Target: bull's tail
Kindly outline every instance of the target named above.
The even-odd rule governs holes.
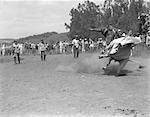
[[[140,65],[142,64],[137,61],[129,59],[128,61],[135,63],[139,65],[139,69],[145,68],[145,66],[144,65]]]

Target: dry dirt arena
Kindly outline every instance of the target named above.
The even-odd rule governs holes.
[[[138,61],[146,67],[141,69],[137,68],[140,66],[136,63],[130,62],[129,61],[123,72],[127,72],[127,76],[116,77],[113,75],[116,69],[117,63],[112,63],[109,74],[104,74],[102,67],[107,63],[107,59],[98,60],[98,54],[82,54],[78,59],[74,59],[72,55],[48,55],[45,62],[40,62],[40,56],[22,56],[22,60],[20,65],[14,65],[12,57],[0,57],[0,113],[0,117],[150,117],[150,90],[149,86],[150,70],[150,59],[147,57],[137,57],[131,58]]]

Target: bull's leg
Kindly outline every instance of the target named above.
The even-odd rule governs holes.
[[[125,67],[126,63],[127,65],[128,59],[124,59],[126,60],[123,60],[119,62],[119,66],[117,70],[117,75],[116,76],[122,75],[120,73],[120,71]]]
[[[110,57],[109,60],[108,64],[105,66],[108,67],[113,59]]]
[[[113,59],[110,57],[109,60],[108,65],[107,63],[105,68],[104,66],[103,69],[104,71],[110,64]]]

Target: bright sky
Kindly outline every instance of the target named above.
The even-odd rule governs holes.
[[[71,18],[69,15],[70,10],[74,7],[76,8],[78,5],[78,3],[83,3],[84,0],[56,0],[38,0],[34,1],[28,0],[20,0],[16,1],[12,0],[0,0],[0,38],[17,38],[24,37],[36,34],[42,34],[40,33],[55,31],[59,33],[68,31],[65,29],[64,22],[69,23]],[[97,4],[99,4],[104,0],[91,0],[93,1]]]

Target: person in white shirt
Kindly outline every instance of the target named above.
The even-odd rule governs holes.
[[[17,64],[17,59],[19,64],[20,64],[20,47],[18,42],[16,41],[15,40],[13,44],[14,56],[13,54],[14,59],[14,63]]]
[[[2,55],[5,56],[6,49],[6,45],[4,43],[1,48],[2,52]]]
[[[89,47],[91,52],[95,51],[94,50],[94,44],[93,40],[90,40]]]
[[[45,60],[44,61],[47,59],[46,58],[46,49],[47,47],[43,40],[41,40],[41,42],[39,44],[39,49],[41,57],[41,61]]]
[[[88,51],[89,49],[89,43],[87,39],[85,39],[85,51]]]
[[[23,53],[23,48],[24,50],[22,42],[20,45],[19,43],[20,52],[21,56]]]
[[[83,38],[81,42],[82,46],[82,52],[85,52],[85,43]]]
[[[150,31],[148,31],[146,38],[146,46],[149,47],[150,45]]]
[[[79,56],[79,40],[75,39],[73,39],[72,42],[73,46],[73,50],[74,58],[78,58]]]
[[[60,53],[62,54],[63,50],[63,42],[60,41],[59,44]]]
[[[32,54],[35,55],[36,51],[36,45],[33,43],[31,43]]]

